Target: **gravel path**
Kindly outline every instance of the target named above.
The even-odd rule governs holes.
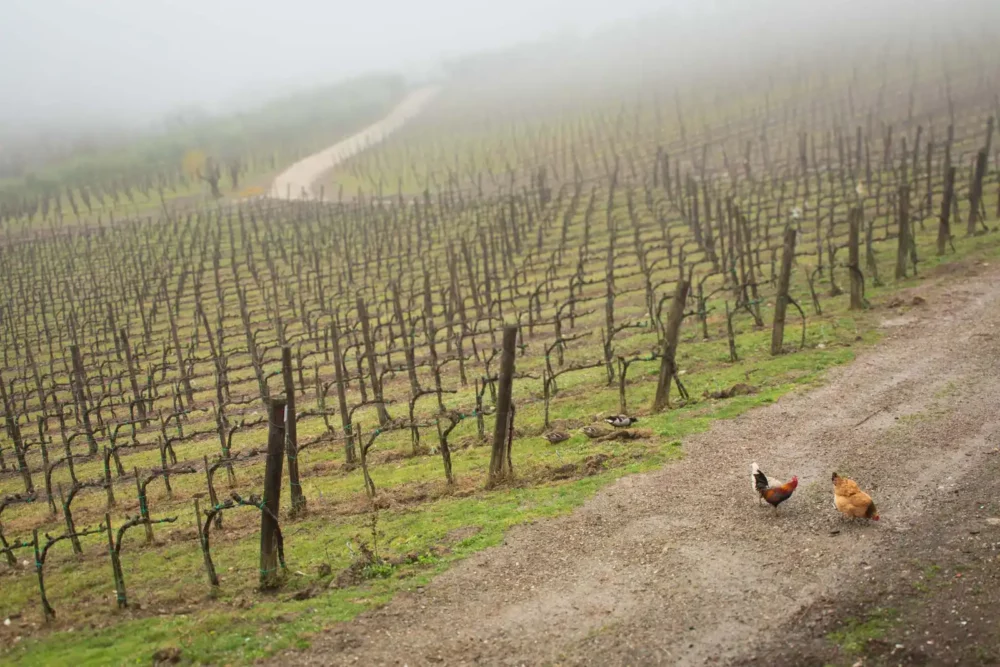
[[[951,271],[959,275],[929,279],[903,297],[922,296],[927,302],[903,313],[883,308],[885,339],[850,365],[834,370],[823,388],[787,397],[733,420],[717,422],[710,432],[685,440],[686,458],[657,472],[624,478],[602,491],[572,515],[513,529],[503,544],[477,554],[435,579],[426,589],[400,594],[388,605],[317,635],[309,652],[283,654],[274,663],[391,665],[706,664],[748,656],[764,637],[776,633],[814,603],[864,581],[866,569],[894,556],[889,543],[904,531],[931,529],[925,510],[996,447],[1000,389],[1000,271],[971,262]],[[883,519],[877,523],[850,523],[833,509],[830,473],[835,469],[852,477],[876,499]],[[800,477],[800,488],[775,516],[769,507],[759,507],[748,480],[752,460],[776,478]]]
[[[272,185],[269,194],[271,198],[302,200],[311,199],[319,196],[311,190],[313,185],[326,172],[350,157],[383,140],[421,110],[438,92],[438,87],[424,87],[410,93],[384,118],[361,131],[321,151],[307,157],[294,164],[277,176]]]

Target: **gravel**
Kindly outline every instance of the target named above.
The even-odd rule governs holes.
[[[807,611],[844,593],[868,587],[874,571],[896,566],[899,536],[935,531],[933,508],[984,462],[997,445],[1000,341],[1000,272],[970,262],[903,295],[905,313],[885,310],[885,337],[847,366],[833,370],[823,388],[792,395],[732,420],[717,422],[709,432],[684,440],[685,458],[653,473],[622,478],[568,516],[514,528],[501,545],[476,554],[435,579],[420,592],[401,593],[390,604],[315,636],[308,651],[277,655],[273,664],[373,665],[700,664],[749,659],[767,639],[796,629]],[[833,470],[852,478],[876,500],[882,517],[878,523],[846,520],[834,509],[830,476]],[[759,506],[748,482],[751,461],[776,478],[800,477],[799,489],[778,511]],[[926,300],[919,308],[910,308],[913,295]]]

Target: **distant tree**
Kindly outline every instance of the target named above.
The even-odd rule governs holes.
[[[241,162],[239,158],[235,158],[230,160],[228,165],[232,189],[234,191],[238,190],[239,184],[240,173],[242,166]]]
[[[185,174],[204,181],[209,184],[213,197],[219,198],[223,196],[219,186],[222,174],[218,162],[200,150],[192,149],[185,153],[182,160],[182,168]]]

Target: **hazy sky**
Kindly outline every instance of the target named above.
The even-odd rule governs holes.
[[[286,85],[333,80],[375,69],[397,70],[428,63],[438,56],[509,44],[567,29],[585,32],[608,22],[633,17],[678,0],[322,0],[0,0],[0,120],[155,114],[188,103],[213,104],[255,91],[265,94]]]

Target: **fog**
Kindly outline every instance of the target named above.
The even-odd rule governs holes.
[[[676,70],[735,68],[748,63],[754,53],[792,59],[816,49],[862,41],[870,34],[908,34],[911,39],[931,38],[955,29],[982,30],[998,17],[989,0],[828,0],[818,3],[783,0],[482,0],[374,0],[367,2],[304,0],[3,0],[0,11],[0,139],[11,145],[39,131],[144,128],[179,110],[218,112],[246,108],[283,93],[368,72],[398,72],[415,81],[440,71],[440,63],[466,54],[497,51],[511,78],[535,72],[546,86],[570,68],[603,71],[606,81],[638,63],[664,63]],[[557,45],[548,54],[533,47],[511,52],[508,48],[544,38]],[[586,35],[617,25],[616,38],[586,43]]]
[[[491,0],[374,0],[369,3],[309,0],[3,0],[0,11],[0,120],[23,122],[113,120],[117,122],[144,119],[180,107],[196,105],[209,110],[250,102],[299,86],[332,81],[374,70],[390,70],[418,76],[442,58],[485,48],[494,48],[565,31],[586,32],[599,26],[664,6],[663,0],[509,0],[502,3]]]

